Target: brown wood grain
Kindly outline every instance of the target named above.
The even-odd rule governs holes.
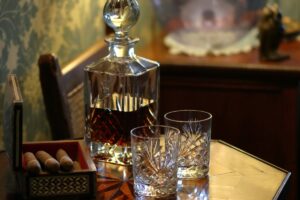
[[[220,69],[234,70],[235,69],[246,71],[254,71],[252,70],[262,71],[286,73],[297,75],[300,75],[300,65],[299,67],[300,59],[300,42],[292,41],[287,41],[283,43],[280,47],[279,52],[285,53],[290,55],[290,59],[279,62],[274,62],[260,61],[258,55],[258,51],[259,50],[255,49],[247,53],[243,53],[226,56],[215,56],[211,55],[200,57],[190,56],[182,54],[175,55],[171,55],[167,47],[163,45],[160,39],[151,42],[147,47],[140,50],[139,54],[143,56],[160,62],[163,67],[167,65],[174,67],[179,66],[184,66],[194,68],[198,68],[199,66]]]

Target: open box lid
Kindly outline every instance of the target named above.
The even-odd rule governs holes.
[[[16,170],[21,169],[22,165],[22,158],[21,154],[22,150],[22,126],[23,104],[23,99],[20,90],[17,78],[15,74],[8,74],[5,89],[4,105],[3,109],[3,127],[4,143],[5,149],[8,154],[12,164],[13,169]]]

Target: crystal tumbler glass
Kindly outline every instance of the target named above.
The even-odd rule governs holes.
[[[137,198],[146,197],[144,196],[159,198],[172,196],[176,194],[177,178],[177,162],[179,146],[179,138],[180,132],[177,128],[159,125],[153,126],[143,126],[135,128],[131,130],[131,141],[133,166],[134,188]]]
[[[178,169],[177,178],[202,178],[208,175],[209,168],[210,154],[211,127],[212,119],[212,115],[208,112],[196,110],[179,110],[175,111],[172,111],[164,115],[164,120],[166,125],[178,128],[181,132],[180,137],[180,149],[178,157]]]

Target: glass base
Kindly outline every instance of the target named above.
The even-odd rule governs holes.
[[[197,180],[189,179],[179,179],[177,183],[177,200],[186,200],[190,199],[197,200],[209,200],[209,176],[204,177],[206,178],[196,179]]]
[[[111,145],[108,143],[94,142],[90,142],[89,146],[90,148],[90,154],[94,161],[95,162],[100,162],[98,161],[112,163],[122,165],[132,165],[132,160],[131,147],[129,146],[125,146]]]
[[[178,166],[177,177],[180,178],[185,178],[189,179],[198,178],[203,178],[207,176],[208,175],[209,167],[194,166],[190,166],[186,167]]]
[[[176,184],[175,184],[171,186],[169,185],[168,187],[164,186],[153,186],[135,182],[134,185],[134,190],[136,195],[136,199],[148,199],[145,197],[150,197],[159,198],[168,199],[172,197],[176,196]]]

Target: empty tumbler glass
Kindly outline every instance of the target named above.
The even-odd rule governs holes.
[[[172,111],[164,115],[164,118],[166,125],[176,127],[181,131],[180,136],[181,141],[178,162],[178,172],[177,174],[178,178],[202,178],[207,176],[209,170],[210,152],[211,129],[212,117],[210,113],[204,111],[194,110],[179,110],[175,111]]]
[[[135,128],[131,130],[131,140],[132,152],[133,166],[134,186],[135,194],[138,196],[149,196],[157,198],[175,195],[177,183],[177,159],[179,147],[179,135],[180,131],[176,128],[167,126],[158,125],[154,126],[143,126]]]

